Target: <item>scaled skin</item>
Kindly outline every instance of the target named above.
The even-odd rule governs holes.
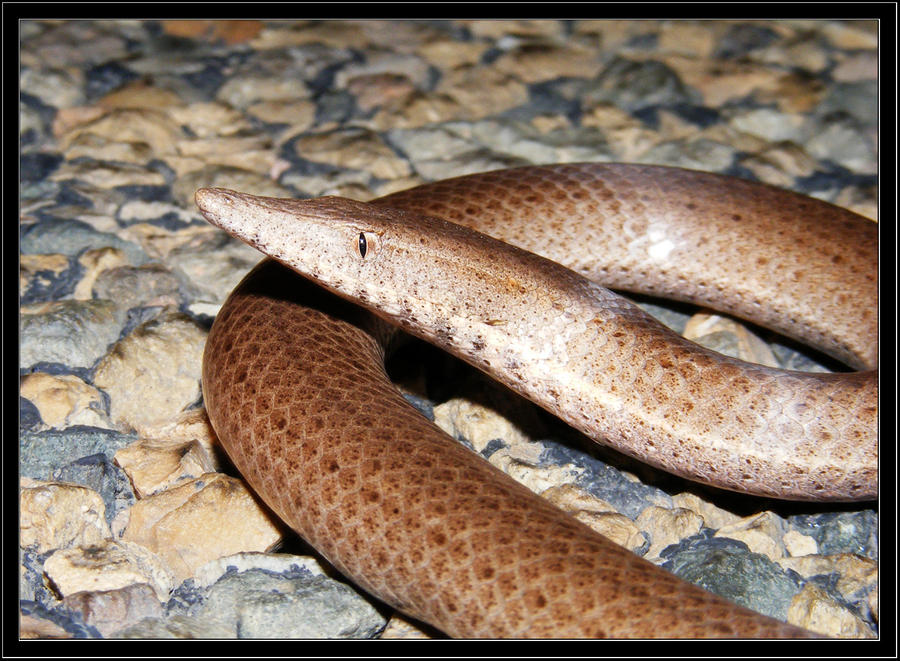
[[[468,360],[588,433],[644,460],[687,477],[741,491],[801,499],[867,499],[877,492],[877,373],[812,376],[750,366],[697,348],[658,326],[644,314],[581,276],[587,274],[620,287],[641,279],[654,294],[687,289],[680,297],[737,312],[761,310],[758,320],[815,343],[856,365],[871,364],[878,356],[873,341],[876,236],[873,223],[833,206],[763,186],[699,173],[641,166],[577,165],[499,172],[432,184],[365,205],[335,198],[312,201],[274,200],[215,189],[198,190],[198,205],[211,221],[348,298]],[[274,510],[350,577],[390,604],[459,636],[666,637],[779,637],[805,634],[706,593],[631,555],[550,506],[455,444],[410,409],[383,375],[383,329],[371,320],[347,324],[298,305],[287,288],[298,286],[268,262],[233,293],[213,327],[204,363],[204,396],[211,420],[237,466]],[[482,225],[485,230],[555,257],[569,253],[575,273],[532,255],[398,207]],[[776,248],[739,261],[735,247],[775,234]],[[794,291],[811,285],[803,278],[839,280],[813,288],[819,300],[792,302]],[[584,254],[600,245],[621,257],[599,265]],[[748,274],[716,273],[717,260],[727,267],[749,262]],[[697,261],[714,270],[685,287]],[[695,253],[685,260],[681,234],[693,237]],[[774,274],[783,278],[777,287],[752,285]],[[859,318],[846,324],[848,297]],[[804,248],[796,252],[798,224]]]

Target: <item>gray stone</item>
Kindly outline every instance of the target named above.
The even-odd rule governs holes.
[[[265,570],[254,569],[240,573],[226,575],[211,587],[200,617],[213,618],[222,623],[228,622],[239,638],[371,638],[385,626],[386,620],[362,597],[346,585],[323,576],[312,576],[304,569],[295,574],[278,575]]]
[[[663,567],[688,581],[751,609],[781,620],[785,620],[792,597],[799,591],[798,581],[787,575],[783,569],[764,555],[751,552],[743,542],[721,538],[706,539],[695,536],[663,550],[659,556],[666,559]]]
[[[107,352],[111,344],[117,340],[125,319],[124,310],[111,301],[103,300],[75,301],[65,300],[48,304],[41,308],[23,312],[20,317],[20,367],[26,368],[41,363],[56,363],[72,367],[90,367]]]
[[[35,433],[19,433],[19,475],[44,480],[52,480],[54,471],[82,458],[101,453],[110,461],[117,450],[128,445],[136,440],[136,436],[103,429],[76,426],[61,430],[51,430]]]

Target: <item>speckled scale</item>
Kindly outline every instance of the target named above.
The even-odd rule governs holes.
[[[272,263],[265,263],[233,293],[212,329],[204,362],[204,396],[212,423],[239,469],[276,512],[353,580],[393,605],[456,636],[663,637],[782,637],[808,634],[747,611],[684,582],[621,549],[554,508],[451,441],[406,404],[383,374],[383,328],[319,294]],[[574,269],[618,287],[667,295],[708,303],[770,324],[860,365],[875,362],[873,314],[876,238],[872,224],[839,209],[777,190],[709,175],[641,166],[574,165],[500,172],[441,182],[378,200],[376,204],[443,216],[565,262]],[[691,406],[709,406],[691,399],[695,373],[710,374],[717,399],[752,403],[747,411],[726,405],[713,414],[738,427],[754,416],[775,416],[771,436],[791,427],[829,423],[809,414],[782,374],[740,368],[695,350],[612,299],[598,316],[613,315],[630,331],[608,335],[596,352],[629,356],[624,361],[604,360],[600,369],[611,371],[608,387],[626,389],[658,420],[678,417]],[[876,419],[877,375],[862,373],[823,378],[808,397],[835,400],[836,407]],[[733,460],[697,429],[698,454],[667,445],[659,450],[678,472],[707,482]],[[787,491],[805,470],[787,457],[777,473],[763,466]],[[743,457],[730,488],[741,489],[742,469],[756,481],[758,456]],[[838,477],[824,470],[808,495],[827,495]],[[670,369],[666,346],[679,346],[694,359]],[[837,446],[837,460],[860,464],[859,447]],[[735,259],[734,246],[747,241],[752,260]],[[497,371],[516,381],[515,364]],[[864,303],[847,315],[847,298]],[[823,211],[832,221],[819,227],[816,215]],[[738,227],[737,242],[719,234]],[[512,279],[530,277],[515,266]],[[531,301],[558,305],[553,296]],[[338,319],[315,311],[320,304]],[[780,274],[775,287],[763,280]],[[292,213],[294,203],[276,203]]]
[[[566,164],[482,173],[438,181],[380,198],[374,204],[431,214],[477,230],[558,262],[610,288],[651,294],[715,308],[758,323],[816,347],[856,367],[873,367],[877,361],[877,262],[877,224],[838,207],[791,192],[730,177],[673,168],[618,164]],[[854,308],[852,300],[870,302]]]
[[[806,633],[744,609],[680,580],[610,542],[553,507],[449,439],[398,396],[383,371],[379,342],[357,325],[321,314],[317,306],[343,307],[272,261],[263,263],[241,284],[210,334],[204,366],[204,397],[211,420],[235,465],[278,514],[348,576],[389,603],[454,635],[463,637],[798,636]],[[351,349],[346,353],[305,353],[301,344],[274,359],[265,351],[249,355],[233,338],[238,331],[246,346],[288,342],[302,331]],[[321,375],[341,371],[354,385],[325,396],[319,386]],[[291,394],[270,411],[272,380],[291,385]],[[282,293],[288,281],[294,291],[287,299]],[[320,424],[332,430],[321,436]],[[266,323],[275,314],[279,324]]]

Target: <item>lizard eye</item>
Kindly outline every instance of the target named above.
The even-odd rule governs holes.
[[[370,257],[375,254],[377,247],[377,238],[375,234],[371,232],[360,232],[358,236],[356,249],[359,256],[364,259],[368,256]]]

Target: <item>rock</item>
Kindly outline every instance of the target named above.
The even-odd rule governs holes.
[[[235,638],[235,632],[224,624],[200,618],[181,616],[175,616],[164,618],[146,618],[137,623],[114,632],[110,637],[121,639],[222,639]]]
[[[105,269],[97,278],[93,287],[94,294],[99,298],[114,300],[125,309],[136,307],[177,307],[182,301],[179,281],[168,269],[159,264],[148,264],[138,267],[123,265]]]
[[[482,452],[490,441],[502,438],[507,444],[512,445],[529,442],[531,438],[507,418],[488,407],[477,404],[465,399],[453,399],[433,408],[434,420],[437,425],[452,437],[466,439],[477,452]],[[508,417],[516,417],[515,413]]]
[[[82,301],[64,300],[23,307],[20,311],[20,366],[27,367],[42,363],[56,363],[72,367],[91,367],[97,359],[106,354],[108,348],[117,338],[124,321],[124,311],[111,301],[100,300]]]
[[[41,639],[48,640],[73,638],[72,634],[51,621],[29,615],[20,614],[19,623],[19,636],[23,639]]]
[[[325,567],[320,560],[313,556],[303,556],[281,553],[243,552],[217,558],[203,565],[195,572],[194,579],[199,588],[207,588],[214,584],[227,573],[239,573],[254,569],[262,570],[274,574],[301,573],[313,576],[320,575],[324,576],[332,570]]]
[[[716,352],[743,360],[771,367],[780,367],[772,351],[766,343],[743,325],[728,318],[713,314],[699,313],[691,317],[682,333],[684,337]]]
[[[78,264],[84,268],[84,274],[79,281],[73,293],[73,297],[77,300],[89,300],[94,298],[118,301],[114,298],[101,295],[94,296],[93,287],[98,278],[107,271],[127,264],[126,256],[122,251],[116,248],[106,248],[90,249],[81,254],[78,258]]]
[[[852,612],[834,601],[821,589],[811,584],[807,584],[792,600],[788,614],[788,620],[795,625],[835,638],[877,638],[876,634]]]
[[[631,519],[615,511],[612,505],[573,485],[567,484],[547,488],[540,495],[608,539],[636,553],[642,554],[647,544],[647,538],[640,528]]]
[[[116,452],[115,461],[127,474],[138,497],[142,499],[154,493],[165,490],[176,484],[214,471],[214,467],[206,451],[201,444],[195,441],[179,441],[171,442],[142,439]]]
[[[148,108],[109,110],[99,118],[80,125],[59,136],[63,149],[68,148],[79,136],[88,133],[117,142],[127,142],[142,143],[149,146],[158,158],[175,152],[175,145],[182,135],[177,125],[172,123],[165,112]]]
[[[588,108],[595,104],[608,102],[632,112],[636,110],[652,106],[669,106],[679,103],[699,103],[701,99],[699,94],[683,83],[677,72],[665,64],[653,60],[642,62],[632,60],[622,57],[615,57],[591,82],[583,97],[584,108]]]
[[[20,252],[24,254],[54,254],[58,253],[70,256],[78,256],[87,249],[105,249],[111,247],[121,250],[130,263],[139,265],[147,261],[148,257],[138,246],[106,231],[98,231],[85,222],[77,220],[53,218],[24,229],[21,235]]]
[[[139,431],[142,436],[148,439],[163,439],[169,442],[182,444],[196,442],[202,446],[215,472],[228,462],[224,449],[220,445],[204,409],[191,409],[175,416],[170,420],[164,421],[158,425],[145,425],[140,427]]]
[[[273,520],[268,511],[263,510],[241,481],[213,472],[142,499],[131,508],[121,538],[125,541],[136,542],[155,552],[169,564],[179,582],[192,576],[197,568],[216,558],[244,551],[264,551],[270,549],[281,540],[281,529]],[[122,524],[118,521],[113,525],[118,530]]]
[[[785,520],[771,512],[762,512],[729,525],[721,527],[715,534],[716,537],[726,537],[744,542],[753,552],[762,554],[776,562],[785,555],[785,550],[782,540],[786,525]]]
[[[703,518],[690,510],[679,508],[670,509],[653,505],[646,508],[638,517],[635,522],[639,528],[648,532],[652,543],[645,556],[649,560],[658,560],[662,550],[683,539],[699,533],[703,524]]]
[[[782,538],[786,552],[791,556],[797,557],[816,554],[818,550],[815,540],[811,536],[805,535],[793,530],[788,530]]]
[[[94,373],[94,383],[110,396],[110,417],[117,424],[131,428],[176,415],[196,401],[200,395],[199,379],[206,334],[191,320],[182,314],[171,311],[140,325],[126,337],[118,342],[113,349],[97,366]]]
[[[590,49],[581,48],[578,44],[571,42],[560,44],[549,42],[531,41],[517,45],[500,56],[493,64],[498,71],[512,75],[527,84],[563,77],[592,77],[601,67],[602,63],[596,52]]]
[[[145,583],[151,586],[158,599],[165,600],[173,586],[172,572],[158,556],[142,546],[125,540],[119,541],[108,539],[95,544],[54,551],[44,563],[44,571],[52,586],[61,597],[80,592],[115,590],[136,583]]]
[[[57,483],[21,478],[19,504],[20,533],[19,542],[21,548],[34,550],[38,553],[45,553],[54,550],[94,544],[110,537],[111,533],[105,517],[105,508],[103,500],[98,493],[80,485],[65,483]]]
[[[51,428],[61,429],[76,425],[83,425],[108,429],[112,427],[104,410],[101,392],[76,376],[64,374],[56,375],[36,371],[22,379],[20,386],[20,395],[30,400],[38,410],[44,423]]]
[[[294,574],[278,575],[259,569],[224,575],[211,589],[198,617],[215,620],[234,630],[239,638],[372,638],[384,627],[386,620],[362,597],[346,585],[323,576],[309,576],[302,570]]]
[[[67,595],[61,602],[61,606],[80,615],[85,623],[96,628],[105,638],[117,631],[148,617],[162,617],[163,607],[153,589],[147,583],[135,583],[119,589],[102,591],[78,592]]]
[[[98,100],[98,105],[109,108],[130,109],[153,109],[160,110],[185,104],[178,95],[171,90],[151,85],[145,80],[141,79],[128,84],[106,95]]]
[[[672,496],[672,503],[675,507],[687,509],[694,512],[702,517],[704,526],[711,529],[715,530],[727,525],[734,523],[740,520],[739,516],[702,499],[690,492],[683,492]]]
[[[20,304],[27,305],[65,297],[71,294],[75,287],[75,270],[68,256],[58,254],[36,255],[26,255],[22,254],[19,261],[19,287],[21,298]]]
[[[52,430],[35,433],[21,433],[19,439],[19,467],[20,475],[43,480],[50,479],[53,473],[71,463],[89,456],[100,454],[111,460],[116,451],[134,441],[134,436],[116,431],[85,427],[74,427],[64,430]]]
[[[250,125],[248,120],[238,110],[230,108],[224,104],[216,102],[209,102],[205,103],[193,103],[186,106],[169,109],[169,114],[174,123],[186,127],[196,138],[207,138],[217,136],[230,136],[249,129]]]
[[[379,178],[390,179],[410,175],[410,169],[407,163],[396,155],[393,150],[375,133],[357,127],[306,136],[302,136],[295,141],[293,147],[298,157],[310,161],[364,170]]]
[[[781,566],[795,571],[804,577],[825,576],[834,577],[829,582],[844,598],[851,602],[860,602],[862,598],[878,588],[878,564],[873,560],[853,554],[838,554],[836,555],[815,555],[796,557],[784,557],[776,560]]]
[[[720,539],[687,540],[665,549],[660,555],[665,561],[663,567],[684,579],[744,606],[778,619],[785,620],[791,600],[799,590],[796,582],[782,571],[780,567],[764,556],[750,552],[742,542]]]
[[[439,638],[443,636],[427,625],[409,620],[402,616],[402,614],[395,613],[390,619],[379,637],[382,639],[431,639],[437,637]]]
[[[109,457],[101,451],[94,454],[79,458],[53,470],[51,475],[54,480],[75,483],[92,489],[100,495],[104,503],[106,514],[106,520],[109,524],[121,510],[131,506],[135,499],[134,492],[126,474],[118,467],[114,465]]]

